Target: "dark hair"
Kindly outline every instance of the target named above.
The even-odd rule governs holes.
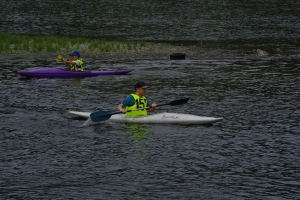
[[[135,91],[137,87],[138,88],[147,88],[149,87],[145,84],[146,83],[142,81],[138,81],[135,85]]]

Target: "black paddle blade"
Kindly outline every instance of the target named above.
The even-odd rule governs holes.
[[[175,100],[168,103],[168,105],[175,106],[175,105],[179,105],[187,103],[187,102],[189,99],[190,98],[185,98],[183,99]]]
[[[90,117],[93,122],[96,122],[108,120],[112,115],[113,114],[107,111],[97,111],[99,112],[94,112],[90,114]]]

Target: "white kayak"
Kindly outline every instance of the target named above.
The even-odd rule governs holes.
[[[127,118],[125,114],[115,114],[111,116],[108,120],[108,121],[112,122],[127,123],[131,122],[132,123],[148,123],[169,124],[175,124],[192,125],[190,124],[205,125],[210,124],[223,120],[223,118],[221,117],[207,117],[188,114],[173,113],[169,113],[163,112],[165,113],[161,113],[151,114],[147,116],[139,117],[128,117]],[[78,116],[84,118],[88,119],[89,118],[91,113],[89,112],[67,111],[70,113]]]

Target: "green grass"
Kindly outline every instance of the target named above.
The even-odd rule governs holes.
[[[93,52],[120,52],[135,51],[152,45],[149,42],[141,41],[108,41],[104,39],[98,38],[73,37],[61,36],[47,36],[25,35],[20,35],[5,33],[0,33],[0,53],[34,52],[39,52],[43,51],[55,53],[67,52],[72,51],[76,49],[82,52],[88,51]]]

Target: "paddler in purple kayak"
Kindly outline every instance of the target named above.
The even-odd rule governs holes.
[[[75,71],[84,71],[84,64],[82,60],[78,58],[80,58],[80,53],[76,50],[71,53],[68,55],[72,57],[72,60],[62,58],[62,61],[65,62],[70,69],[70,70]]]

